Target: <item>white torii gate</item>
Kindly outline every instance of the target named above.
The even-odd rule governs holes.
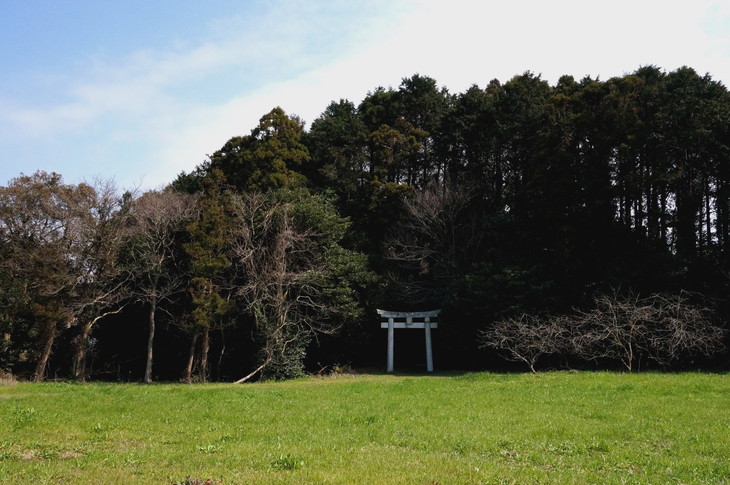
[[[431,329],[439,327],[437,323],[430,320],[436,317],[440,314],[440,309],[430,311],[418,312],[402,312],[382,310],[378,309],[377,312],[383,320],[381,322],[381,328],[388,328],[387,359],[387,372],[394,372],[394,328],[415,328],[419,329],[423,328],[425,332],[426,358],[427,372],[433,372],[433,360],[431,338]]]

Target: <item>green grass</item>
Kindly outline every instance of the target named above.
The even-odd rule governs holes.
[[[461,375],[408,376],[363,376],[243,385],[164,385],[28,383],[0,387],[0,483],[127,484],[169,484],[183,481],[186,476],[221,480],[226,484],[310,483],[315,484],[472,484],[577,483],[709,484],[730,483],[730,374],[625,374],[557,372],[534,375],[477,373]]]

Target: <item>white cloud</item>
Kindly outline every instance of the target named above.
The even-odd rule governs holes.
[[[527,70],[542,74],[547,81],[554,82],[565,73],[580,78],[587,75],[604,79],[633,71],[642,65],[653,64],[671,70],[686,64],[692,66],[703,57],[698,54],[708,42],[699,25],[704,11],[688,7],[656,10],[666,3],[623,0],[588,9],[585,2],[504,2],[497,8],[492,3],[453,0],[447,4],[439,1],[406,2],[399,7],[406,14],[396,28],[385,29],[366,41],[357,52],[291,79],[271,83],[246,95],[234,97],[216,106],[196,108],[183,126],[172,124],[156,155],[164,162],[149,178],[164,181],[182,170],[188,171],[232,136],[246,134],[257,124],[259,117],[277,105],[311,123],[326,107],[330,101],[345,98],[357,103],[379,85],[397,87],[402,79],[417,73],[433,77],[452,92],[462,92],[475,82],[484,87],[494,77],[503,82]]]

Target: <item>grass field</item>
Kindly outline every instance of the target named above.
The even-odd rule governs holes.
[[[169,484],[184,481],[186,476],[222,481],[226,484],[483,484],[576,483],[709,484],[730,483],[730,374],[634,374],[554,372],[535,375],[478,373],[459,375],[408,376],[371,375],[244,385],[195,385],[75,384],[55,383],[0,386],[0,483],[127,484]]]

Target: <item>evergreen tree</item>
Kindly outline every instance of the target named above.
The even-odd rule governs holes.
[[[187,224],[188,242],[182,246],[190,259],[190,269],[191,277],[188,289],[192,299],[193,308],[191,318],[193,325],[191,351],[184,380],[190,382],[192,378],[193,351],[199,336],[202,340],[199,361],[200,372],[199,377],[200,381],[205,382],[209,375],[208,357],[210,346],[210,333],[212,329],[221,328],[236,308],[229,286],[225,284],[226,276],[230,276],[227,270],[232,265],[228,256],[231,215],[226,211],[227,195],[224,191],[224,177],[220,170],[214,169],[202,180],[204,191],[197,200],[198,208],[197,216]]]

